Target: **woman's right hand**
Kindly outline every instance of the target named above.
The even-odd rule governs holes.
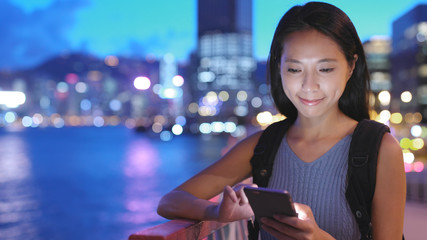
[[[249,185],[247,184],[239,184],[234,187],[234,189],[229,186],[225,186],[223,194],[223,198],[219,205],[215,206],[214,213],[216,221],[223,222],[230,222],[239,220],[243,219],[247,219],[253,216],[254,214],[246,196],[243,190],[245,186],[258,187],[254,184]]]

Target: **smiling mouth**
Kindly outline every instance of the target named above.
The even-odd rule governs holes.
[[[320,103],[323,99],[324,98],[319,99],[315,99],[311,100],[302,98],[300,96],[300,101],[304,104],[310,106],[314,106]]]

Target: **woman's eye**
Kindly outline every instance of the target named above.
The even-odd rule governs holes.
[[[322,72],[329,73],[327,72],[331,72],[335,69],[333,68],[321,68],[320,71]]]
[[[291,73],[296,73],[300,72],[300,70],[291,68],[287,68],[289,69],[287,71]]]

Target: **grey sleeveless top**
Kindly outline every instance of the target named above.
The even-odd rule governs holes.
[[[311,207],[316,221],[319,227],[337,239],[344,240],[353,240],[360,239],[360,235],[357,223],[347,202],[345,194],[346,188],[346,178],[348,166],[348,153],[352,135],[348,135],[342,139],[327,152],[319,158],[310,163],[303,162],[291,149],[288,144],[285,136],[280,146],[275,158],[272,175],[269,181],[268,187],[274,189],[287,190],[291,195],[294,202],[302,203]],[[264,231],[260,230],[261,239],[276,239]]]

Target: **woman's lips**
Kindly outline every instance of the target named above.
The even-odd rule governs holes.
[[[304,104],[309,106],[313,106],[319,104],[323,99],[324,98],[318,99],[311,99],[313,100],[305,99],[300,97],[300,101]]]

